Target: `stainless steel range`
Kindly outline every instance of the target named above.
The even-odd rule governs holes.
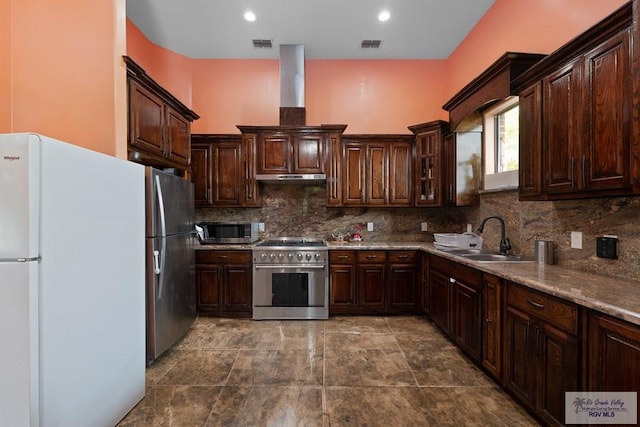
[[[329,309],[328,249],[325,241],[320,239],[298,238],[286,237],[264,241],[255,246],[253,250],[253,319],[259,320],[274,319],[328,319]]]

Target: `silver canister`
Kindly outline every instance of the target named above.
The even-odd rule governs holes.
[[[535,252],[535,259],[538,263],[543,264],[554,264],[554,248],[553,241],[545,240],[536,240],[535,243],[534,254]]]

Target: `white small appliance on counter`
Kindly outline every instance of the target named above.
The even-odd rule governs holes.
[[[145,396],[145,196],[143,166],[35,134],[18,134],[0,134],[0,426],[23,427],[53,426],[78,427],[113,427]]]

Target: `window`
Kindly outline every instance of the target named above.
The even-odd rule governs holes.
[[[511,97],[487,110],[483,113],[484,129],[484,155],[485,161],[484,168],[485,172],[484,189],[516,188],[518,184],[519,136],[519,110],[517,97]]]

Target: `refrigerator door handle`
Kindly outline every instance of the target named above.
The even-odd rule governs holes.
[[[160,182],[160,175],[155,175],[156,192],[158,199],[158,203],[160,218],[160,225],[162,240],[160,252],[160,262],[159,271],[157,272],[159,284],[158,285],[158,290],[157,299],[161,299],[163,289],[164,275],[163,273],[165,264],[166,244],[166,223],[164,203],[162,189]]]
[[[160,251],[156,250],[153,251],[154,269],[154,273],[157,275],[159,275],[161,271],[159,263],[159,257]]]

